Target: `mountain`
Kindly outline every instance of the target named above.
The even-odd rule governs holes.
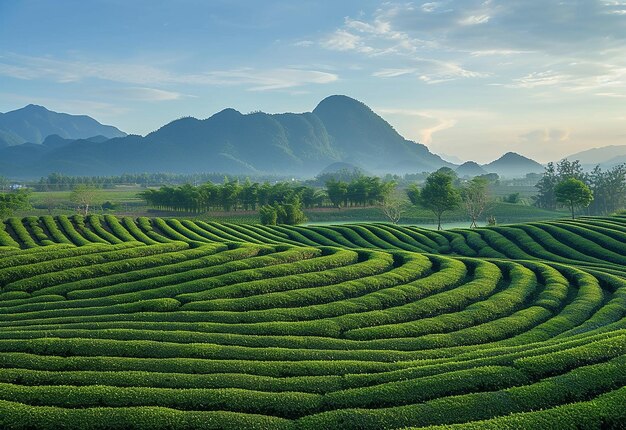
[[[31,161],[22,166],[12,163],[0,164],[0,174],[39,176],[54,172],[76,175],[108,175],[137,172],[174,172],[178,173],[217,172],[236,174],[249,174],[262,173],[284,175],[313,176],[330,164],[344,162],[359,166],[373,173],[396,173],[432,171],[444,166],[455,167],[429,151],[426,146],[407,140],[400,135],[384,120],[364,104],[346,96],[330,96],[319,103],[312,112],[302,113],[269,114],[261,112],[243,114],[233,109],[225,109],[204,120],[189,117],[176,120],[145,136],[131,136],[112,138],[104,142],[85,139],[63,141],[64,137],[61,133],[51,139],[45,152],[34,152]],[[0,161],[4,158],[5,149],[0,148]]]
[[[508,152],[496,160],[482,166],[483,169],[490,173],[496,173],[503,178],[512,178],[523,177],[528,173],[543,173],[545,169],[541,164],[529,158],[513,152]]]
[[[363,166],[368,170],[375,172],[414,172],[431,171],[444,166],[452,167],[452,164],[431,153],[426,146],[405,139],[389,124],[363,103],[345,96],[335,95],[322,100],[312,113],[319,118],[325,126],[341,156],[340,160]]]
[[[55,134],[66,139],[79,139],[100,135],[110,138],[127,136],[123,132],[112,126],[104,125],[89,116],[81,115],[72,115],[50,111],[44,107],[31,104],[23,108],[2,114],[0,112],[0,147],[19,145],[27,142],[38,144],[42,143],[47,136]]]
[[[455,171],[460,178],[469,177],[471,178],[477,176],[483,175],[489,173],[482,168],[479,164],[473,161],[468,161],[458,166]]]
[[[582,165],[591,167],[596,165],[600,165],[603,167],[610,167],[623,162],[626,160],[626,145],[611,145],[609,146],[594,148],[563,157],[571,161],[579,160]]]
[[[463,163],[465,161],[460,158],[454,155],[439,153],[438,155],[443,159],[451,163],[459,165]]]

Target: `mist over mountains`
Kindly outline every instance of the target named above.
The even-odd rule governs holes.
[[[260,174],[291,175],[301,177],[314,176],[333,163],[347,163],[374,174],[395,173],[399,174],[432,171],[442,167],[458,167],[433,153],[424,145],[405,139],[393,127],[364,104],[347,96],[335,95],[323,99],[312,112],[275,114],[259,112],[243,114],[233,109],[225,109],[204,120],[189,117],[176,120],[145,136],[127,135],[115,127],[102,125],[92,118],[56,113],[39,106],[30,105],[22,109],[0,115],[0,174],[13,177],[39,177],[55,172],[71,175],[117,175],[125,173],[160,172],[182,173],[219,172],[234,174]],[[510,153],[487,165],[464,165],[463,172],[494,172],[506,177],[544,171],[540,164],[514,153]]]
[[[4,114],[0,113],[0,147],[12,146],[27,143],[41,144],[46,137],[52,135],[57,135],[65,139],[81,139],[100,135],[109,138],[126,136],[126,134],[115,127],[101,124],[89,116],[81,115],[72,115],[50,111],[42,106],[31,104],[22,108]]]

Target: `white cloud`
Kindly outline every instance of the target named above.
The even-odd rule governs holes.
[[[293,46],[300,47],[308,47],[314,45],[314,42],[310,40],[302,40],[293,43]]]
[[[474,57],[502,56],[509,56],[525,54],[532,54],[536,51],[524,50],[502,49],[489,49],[487,50],[476,50],[471,52],[470,55]]]
[[[570,130],[555,129],[551,128],[552,129],[538,129],[530,131],[519,136],[521,140],[528,142],[542,142],[546,143],[553,142],[567,142],[570,138]]]
[[[209,72],[203,75],[198,77],[198,81],[216,85],[244,85],[249,86],[248,90],[255,91],[260,91],[279,90],[297,87],[308,84],[327,84],[338,80],[338,75],[326,72],[296,69],[273,69],[264,71],[260,71],[248,68],[235,70]]]
[[[466,26],[469,25],[476,25],[488,23],[491,17],[489,15],[483,14],[481,15],[472,15],[464,18],[459,21],[459,24]]]
[[[343,27],[334,31],[330,36],[321,41],[321,46],[327,49],[339,51],[353,51],[363,53],[369,56],[378,56],[388,54],[399,54],[404,55],[413,54],[422,48],[432,48],[436,46],[433,42],[411,37],[407,32],[395,30],[392,22],[395,17],[405,11],[413,9],[409,4],[401,6],[395,6],[377,10],[372,20],[368,21],[360,19],[345,18]]]
[[[121,88],[117,90],[113,90],[112,92],[120,95],[126,98],[135,100],[146,101],[165,101],[176,100],[189,97],[195,97],[177,92],[163,90],[145,87],[129,87],[127,88]]]
[[[372,76],[376,77],[387,78],[391,78],[405,75],[410,74],[414,74],[417,70],[412,68],[405,69],[400,68],[396,69],[383,69],[373,73]]]
[[[327,49],[337,51],[347,51],[354,50],[367,53],[373,51],[373,48],[363,45],[361,37],[344,30],[337,30],[329,37],[322,42],[322,46]]]
[[[135,85],[133,91],[136,97],[148,100],[170,100],[182,97],[179,93],[153,89],[147,85],[174,85],[179,84],[204,86],[209,85],[240,85],[249,86],[249,90],[262,91],[290,88],[311,84],[326,84],[337,80],[338,76],[334,73],[296,68],[255,69],[245,68],[226,70],[217,70],[195,73],[176,73],[163,68],[143,64],[127,63],[104,63],[61,60],[45,57],[12,56],[9,61],[0,62],[0,75],[23,79],[33,80],[38,79],[55,81],[61,83],[77,82],[89,79],[96,79]]]
[[[421,10],[427,13],[433,12],[434,11],[439,7],[439,3],[437,2],[429,2],[421,5]]]
[[[595,93],[595,95],[604,97],[617,98],[626,98],[626,93],[622,93],[606,92],[598,92],[600,93]]]
[[[456,126],[458,120],[450,116],[455,116],[453,112],[435,111],[407,109],[388,109],[382,108],[376,110],[378,113],[392,115],[406,116],[419,118],[423,122],[428,123],[419,127],[417,131],[420,143],[429,144],[433,142],[433,135],[444,130],[446,130]]]
[[[558,85],[571,80],[570,76],[558,73],[551,70],[546,71],[530,73],[520,78],[513,79],[513,82],[510,86],[514,88],[524,88],[529,89],[537,87]]]

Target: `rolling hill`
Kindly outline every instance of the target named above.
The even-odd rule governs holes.
[[[523,177],[528,173],[543,173],[545,169],[541,164],[529,158],[513,152],[508,152],[496,160],[482,166],[484,170],[490,173],[497,173],[500,177],[507,178]]]
[[[576,153],[563,158],[569,159],[570,161],[579,160],[582,165],[591,168],[599,164],[603,168],[610,168],[618,164],[626,163],[626,145],[611,145],[603,147],[594,148]]]
[[[481,429],[620,429],[626,419],[626,217],[600,217],[484,228],[437,231],[381,223],[307,227],[226,224],[170,218],[121,218],[92,215],[14,218],[0,223],[0,427],[10,429],[162,429],[179,430],[248,428],[284,430],[446,428]]]

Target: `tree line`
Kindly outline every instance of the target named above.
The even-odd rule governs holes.
[[[239,179],[239,177],[226,175],[218,173],[180,174],[164,173],[151,173],[125,174],[114,176],[71,176],[58,173],[52,173],[45,177],[41,177],[38,182],[31,186],[37,191],[71,191],[78,185],[84,185],[102,189],[112,188],[118,185],[138,185],[143,187],[164,185],[199,184],[208,182],[219,183],[225,179],[232,180]],[[270,175],[265,175],[258,177],[263,180],[275,180],[276,178]]]
[[[163,210],[197,213],[216,211],[254,211],[263,206],[292,203],[297,199],[304,208],[323,207],[332,206],[336,208],[375,205],[380,204],[395,187],[394,182],[386,182],[377,177],[360,176],[348,182],[332,179],[327,180],[324,190],[293,182],[278,182],[274,184],[253,182],[248,179],[242,183],[238,180],[225,180],[223,184],[217,184],[210,182],[197,186],[189,184],[178,186],[163,186],[158,189],[148,189],[138,194],[151,206]]]
[[[554,210],[560,205],[564,205],[572,209],[572,199],[567,200],[563,195],[565,184],[569,184],[570,189],[577,188],[580,199],[579,203],[574,202],[574,206],[583,207],[587,215],[607,215],[624,208],[626,201],[626,164],[619,164],[605,171],[598,166],[589,172],[585,172],[579,161],[571,161],[564,159],[557,163],[548,163],[545,172],[537,185],[538,193],[534,199],[534,204],[539,207]]]

